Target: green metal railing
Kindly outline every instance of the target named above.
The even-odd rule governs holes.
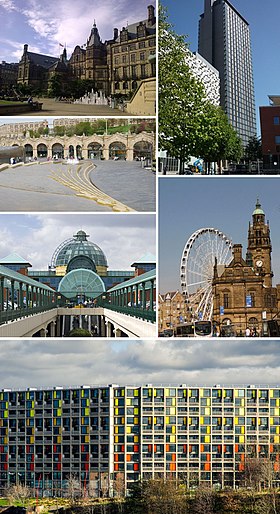
[[[44,312],[58,308],[57,307],[56,303],[46,306],[31,307],[12,309],[5,310],[0,312],[0,325],[8,322],[9,321],[16,320],[20,318],[26,317],[39,313]]]
[[[114,305],[105,301],[101,302],[100,303],[100,307],[101,306],[110,310],[128,315],[138,318],[153,322],[154,324],[156,321],[156,312],[152,310],[144,310],[144,309],[140,307],[120,306]]]

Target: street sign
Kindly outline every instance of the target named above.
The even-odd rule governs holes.
[[[224,315],[224,306],[220,306],[220,315]]]

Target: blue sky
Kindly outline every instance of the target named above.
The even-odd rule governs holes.
[[[249,22],[251,31],[253,63],[255,87],[256,107],[257,120],[259,120],[259,115],[258,109],[260,105],[268,105],[268,100],[267,96],[270,94],[275,95],[280,94],[280,69],[279,64],[280,42],[279,32],[280,4],[279,0],[255,1],[257,0],[232,0],[231,2],[244,18]],[[162,4],[168,8],[170,22],[174,25],[174,30],[179,34],[187,35],[191,50],[196,52],[198,43],[198,21],[204,9],[204,0],[162,0]],[[258,122],[258,133],[259,131],[259,121]]]
[[[280,184],[279,178],[233,178],[229,177],[219,178],[211,177],[207,179],[203,178],[180,177],[175,178],[159,178],[159,291],[163,293],[172,290],[180,289],[179,270],[182,251],[187,240],[197,229],[213,227],[222,231],[236,243],[243,244],[243,258],[246,255],[248,224],[252,219],[252,214],[258,196],[266,216],[270,223],[272,246],[272,267],[274,274],[273,284],[280,283],[280,234],[279,229],[280,207],[280,198],[279,194]]]
[[[0,0],[0,61],[4,60],[8,62],[18,62],[23,52],[23,44],[28,43],[30,51],[56,56],[61,52],[60,42],[63,46],[66,42],[69,57],[75,46],[85,44],[95,19],[102,40],[112,39],[114,27],[120,29],[124,26],[147,18],[147,5],[155,5],[155,0],[139,0],[131,2],[130,0],[120,0],[116,1],[110,0],[50,0],[46,1],[40,0]]]

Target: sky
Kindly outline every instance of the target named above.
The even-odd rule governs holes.
[[[259,120],[258,106],[269,105],[268,99],[268,95],[275,95],[280,94],[279,83],[280,85],[280,69],[278,64],[279,60],[280,45],[279,30],[280,4],[279,0],[266,0],[265,2],[258,0],[231,0],[231,2],[240,13],[250,24],[252,47],[253,66],[255,87],[256,107],[257,120]],[[186,35],[192,51],[197,51],[198,41],[198,22],[204,9],[204,0],[162,0],[162,4],[167,7],[169,15],[169,21],[173,24],[175,32],[182,35]],[[258,133],[259,131],[259,121],[258,123]]]
[[[120,30],[127,25],[147,18],[147,5],[155,5],[155,0],[120,0],[116,1],[110,0],[50,0],[46,2],[42,0],[0,0],[0,18],[1,22],[0,41],[0,61],[13,62],[18,62],[23,53],[23,44],[29,44],[29,51],[58,57],[63,47],[58,46],[66,44],[69,58],[76,45],[82,45],[86,43],[95,19],[103,43],[107,39],[112,39],[114,26]]]
[[[85,340],[75,341],[39,341],[34,339],[30,341],[22,340],[9,340],[0,342],[0,367],[1,375],[0,388],[14,388],[86,385],[98,385],[117,384],[121,385],[162,384],[213,385],[263,384],[280,385],[280,343],[272,340],[253,340],[249,341],[220,339],[209,342],[193,340],[178,341],[172,340],[143,341],[139,340],[122,342],[118,341]]]
[[[131,264],[147,253],[156,254],[155,243],[156,238],[155,229],[155,216],[147,214],[136,215],[110,214],[55,214],[49,213],[40,215],[30,214],[0,214],[0,258],[6,257],[9,253],[16,252],[32,264],[32,270],[47,270],[51,262],[52,255],[58,246],[65,240],[71,238],[77,231],[82,229],[90,236],[88,240],[97,244],[104,252],[108,262],[109,270],[132,270]]]
[[[191,235],[200,228],[216,228],[225,233],[232,241],[243,245],[243,259],[246,255],[247,245],[248,222],[251,221],[257,198],[259,199],[270,225],[272,245],[272,268],[274,273],[273,284],[280,283],[280,242],[279,221],[280,213],[279,178],[261,177],[255,178],[213,177],[207,178],[203,177],[159,178],[159,293],[180,289],[180,267],[182,252],[185,244]]]

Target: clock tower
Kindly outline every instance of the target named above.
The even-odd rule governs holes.
[[[269,221],[265,222],[265,214],[258,199],[257,200],[256,207],[252,216],[252,223],[249,223],[248,238],[248,245],[247,254],[250,255],[251,260],[255,273],[264,277],[264,285],[267,287],[272,287],[272,281],[273,273],[271,267],[271,255],[272,247],[270,237]]]

